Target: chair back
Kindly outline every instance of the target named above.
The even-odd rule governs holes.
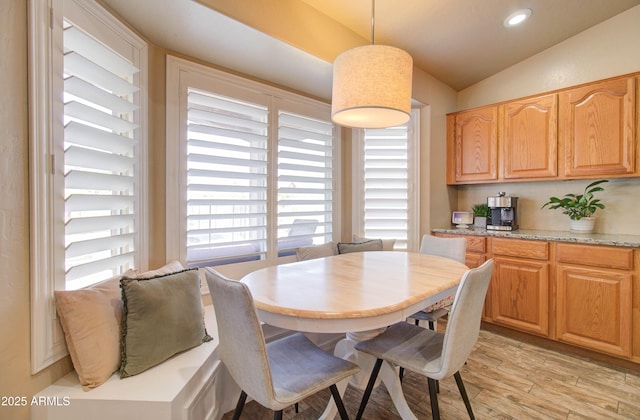
[[[421,253],[449,258],[457,261],[465,265],[466,243],[466,238],[444,238],[431,235],[424,235],[421,244],[419,252]]]
[[[464,364],[471,352],[478,339],[484,302],[488,287],[493,273],[494,262],[491,258],[478,268],[468,270],[464,275],[458,287],[448,319],[447,326],[444,334],[441,361],[441,371],[436,379],[447,377],[457,372]]]
[[[254,302],[248,287],[242,282],[230,279],[208,266],[205,270],[205,276],[212,300],[218,326],[219,342],[221,353],[221,359],[233,378],[244,392],[265,407],[271,407],[275,396],[263,332],[257,314]]]

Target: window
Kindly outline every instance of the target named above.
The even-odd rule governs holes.
[[[297,247],[332,241],[336,222],[337,205],[335,184],[336,160],[334,145],[334,128],[330,120],[329,105],[176,58],[168,56],[167,87],[168,158],[167,168],[167,257],[179,259],[190,266],[203,266],[255,261],[272,261],[280,257],[294,254]]]
[[[66,352],[55,312],[53,290],[82,288],[134,268],[146,268],[146,252],[143,245],[145,200],[142,168],[145,161],[145,122],[146,44],[112,16],[94,2],[79,0],[54,0],[50,10],[44,2],[32,1],[30,11],[30,85],[32,196],[34,207],[31,223],[34,228],[32,236],[32,370],[36,372],[64,356]]]
[[[266,252],[267,224],[267,145],[268,111],[267,107],[188,88],[186,192],[187,220],[187,262],[237,262],[259,258]]]
[[[278,176],[277,198],[278,210],[278,256],[295,254],[295,248],[326,243],[332,241],[333,225],[333,154],[332,123],[280,110],[279,114],[277,170]]]
[[[354,130],[354,213],[354,232],[363,237],[371,238],[396,239],[395,249],[404,250],[416,250],[419,230],[418,210],[419,202],[419,110],[414,109],[410,120],[406,125],[382,129],[366,129]]]

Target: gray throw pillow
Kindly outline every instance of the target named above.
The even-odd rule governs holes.
[[[333,241],[325,244],[305,247],[300,247],[296,249],[297,260],[301,261],[319,258],[332,256],[337,254],[337,248]]]
[[[355,243],[338,243],[338,250],[339,254],[343,254],[355,252],[374,251],[382,251],[383,249],[382,240],[378,239],[363,242]]]
[[[381,239],[382,241],[383,251],[393,251],[395,245],[396,239]],[[369,238],[361,237],[355,234],[353,236],[353,242],[357,243],[369,241],[375,238]]]
[[[207,333],[204,324],[199,275],[196,268],[175,273],[144,279],[126,278],[120,279],[123,307],[120,377],[124,378],[138,374],[162,362],[175,354],[192,348],[212,339]]]

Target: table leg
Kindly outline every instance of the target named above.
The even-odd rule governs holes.
[[[395,407],[403,420],[411,419],[412,420],[417,420],[417,418],[409,407],[403,393],[400,380],[399,379],[399,368],[394,367],[385,361],[382,365],[379,374],[379,378],[381,379],[390,395]]]
[[[345,338],[341,340],[337,343],[334,351],[334,355],[356,363],[360,366],[360,372],[352,377],[337,384],[341,396],[343,396],[348,383],[361,389],[365,389],[375,361],[374,357],[357,351],[354,347],[357,342],[372,338],[382,333],[387,328],[383,328],[374,330],[352,333],[347,333]],[[409,419],[413,420],[417,419],[409,407],[404,396],[399,378],[399,368],[393,367],[388,363],[384,362],[379,373],[378,380],[376,386],[383,382],[396,408],[402,419]],[[332,399],[320,418],[323,419],[333,419],[337,413],[335,404]]]

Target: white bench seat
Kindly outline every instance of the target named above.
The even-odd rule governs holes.
[[[31,406],[31,418],[35,420],[43,419],[54,420],[77,420],[93,419],[97,420],[132,419],[174,420],[179,419],[218,419],[227,411],[233,408],[240,391],[220,361],[217,350],[218,342],[217,328],[213,306],[205,306],[205,321],[208,332],[215,340],[174,356],[168,360],[138,375],[122,379],[115,373],[102,385],[89,391],[83,391],[75,371],[68,374],[36,395],[36,399],[44,404]]]

